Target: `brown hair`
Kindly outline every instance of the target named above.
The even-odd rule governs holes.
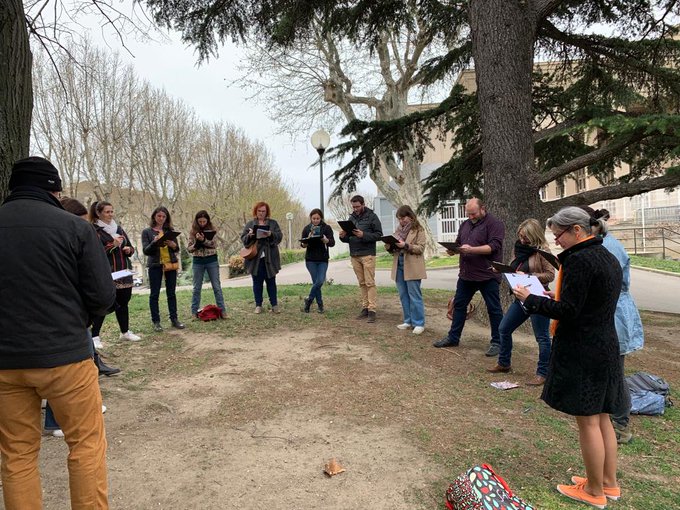
[[[168,210],[165,206],[157,206],[153,211],[150,218],[150,228],[156,226],[155,215],[159,212],[164,212],[166,216],[165,223],[160,227],[163,229],[167,228],[172,229],[173,227],[171,218],[170,214]]]
[[[413,228],[418,229],[422,228],[418,220],[416,215],[410,206],[406,205],[401,205],[397,210],[395,215],[399,220],[399,218],[408,217],[411,219]]]
[[[257,202],[253,208],[252,213],[253,218],[257,218],[257,209],[258,209],[264,206],[266,209],[266,218],[270,218],[271,214],[270,206],[266,202],[262,201],[258,202]]]
[[[529,245],[536,248],[546,249],[549,246],[545,237],[545,228],[536,219],[530,218],[520,224],[517,229],[517,236],[523,234],[529,241]]]
[[[199,210],[196,214],[192,224],[190,235],[193,237],[200,231],[207,230],[215,230],[211,222],[211,218],[206,210]],[[207,224],[203,229],[198,223],[199,218],[203,218],[207,219]]]
[[[99,218],[99,213],[105,208],[103,207],[109,206],[113,207],[111,203],[107,201],[102,201],[98,202],[96,201],[91,204],[89,212],[89,221],[94,224]]]
[[[315,208],[311,210],[309,214],[309,216],[310,220],[312,216],[316,214],[319,215],[322,221],[324,220],[324,215],[320,208]]]
[[[60,199],[61,206],[68,212],[78,216],[83,216],[88,215],[88,211],[86,207],[82,203],[76,199],[68,197],[64,197]]]

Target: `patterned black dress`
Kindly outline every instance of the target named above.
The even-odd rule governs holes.
[[[617,302],[622,284],[622,270],[616,259],[603,247],[601,238],[592,238],[570,247],[559,255],[562,266],[562,279],[560,300],[556,301],[531,295],[525,300],[525,308],[531,313],[537,313],[559,321],[553,340],[549,369],[541,398],[552,408],[573,416],[587,416],[603,413],[616,413],[625,405],[626,399],[623,370],[619,358],[619,348],[614,319]]]

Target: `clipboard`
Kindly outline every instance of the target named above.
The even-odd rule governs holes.
[[[389,235],[381,237],[381,241],[387,244],[391,245],[395,245],[400,242],[399,240],[392,235]]]
[[[319,241],[321,241],[322,237],[323,236],[317,235],[313,235],[315,236],[307,236],[309,237],[299,239],[299,242],[302,243],[309,243],[310,241],[314,242]]]
[[[160,241],[173,241],[177,239],[177,238],[181,233],[181,231],[172,230],[168,230],[163,232],[163,236],[160,239]]]
[[[352,221],[346,220],[339,220],[338,224],[342,230],[346,232],[347,234],[351,234],[353,230],[357,229],[356,224]]]
[[[503,275],[512,289],[519,285],[523,286],[528,289],[531,294],[544,298],[549,298],[543,294],[545,289],[541,283],[535,275],[511,273],[504,273]]]
[[[460,243],[456,242],[438,242],[438,243],[449,251],[451,251],[458,254],[461,246]]]
[[[492,268],[496,270],[497,272],[502,273],[514,273],[517,271],[514,269],[509,265],[500,262],[492,261],[490,263]]]
[[[553,254],[549,252],[542,250],[538,249],[537,252],[538,253],[548,261],[555,269],[559,269],[561,265],[561,264],[558,258]]]
[[[216,231],[214,230],[204,230],[202,233],[204,236],[206,240],[212,240],[216,234]]]

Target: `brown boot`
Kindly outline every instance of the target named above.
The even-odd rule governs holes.
[[[544,384],[546,379],[546,378],[539,375],[535,375],[532,379],[526,382],[527,386],[540,386]]]
[[[488,369],[487,368],[487,372],[494,373],[508,373],[512,371],[511,365],[506,367],[496,364],[495,366]]]

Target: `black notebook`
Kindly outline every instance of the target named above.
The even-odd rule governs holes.
[[[174,230],[170,230],[168,231],[164,231],[163,236],[160,240],[161,241],[173,241],[182,233],[179,231]]]
[[[496,270],[497,272],[502,273],[514,273],[517,271],[514,269],[509,265],[500,262],[492,261],[490,263],[492,268]]]
[[[216,231],[214,230],[204,230],[202,233],[204,236],[206,240],[212,240],[216,234]]]
[[[549,262],[555,269],[559,269],[561,264],[559,260],[556,256],[549,252],[542,250],[538,249],[537,252]]]
[[[341,229],[346,232],[346,233],[351,234],[353,230],[357,228],[355,223],[351,221],[347,220],[348,221],[339,220],[338,223]]]
[[[392,235],[389,235],[381,237],[381,241],[387,244],[394,245],[398,244],[400,241]]]
[[[451,251],[455,253],[458,253],[461,245],[457,242],[439,242],[438,244],[442,245],[445,248],[449,251]]]

